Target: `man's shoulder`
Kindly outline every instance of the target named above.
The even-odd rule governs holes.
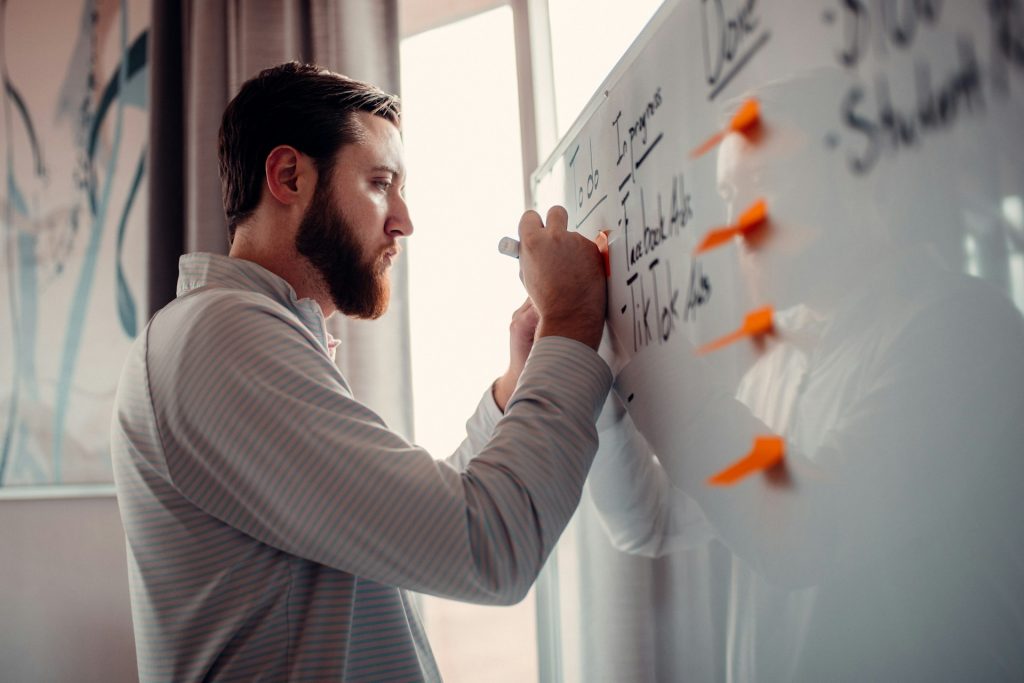
[[[150,334],[160,336],[168,332],[179,340],[190,334],[200,334],[204,336],[241,329],[251,332],[262,324],[284,323],[301,330],[303,326],[297,315],[279,302],[259,292],[220,286],[205,286],[181,295],[162,309],[152,318]]]
[[[175,313],[190,312],[194,314],[207,312],[212,313],[227,311],[240,307],[256,312],[261,310],[278,311],[288,311],[287,307],[266,294],[258,291],[219,285],[204,285],[180,295],[161,310],[160,313]]]
[[[318,348],[318,342],[296,314],[280,303],[260,293],[225,287],[212,286],[194,290],[178,298],[154,316],[147,331],[146,362],[148,366],[174,370],[171,374],[192,373],[207,374],[212,365],[232,365],[250,362],[252,358],[284,353],[304,355]]]

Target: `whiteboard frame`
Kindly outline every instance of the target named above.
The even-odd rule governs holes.
[[[570,145],[607,98],[611,90],[631,67],[648,44],[650,35],[657,32],[685,0],[665,0],[637,35],[591,97],[575,120],[542,163],[528,177],[528,199],[530,207],[537,208],[537,188],[543,180],[549,176]],[[535,583],[538,656],[538,679],[540,683],[565,683],[565,675],[562,648],[562,635],[558,544],[555,545]],[[574,526],[576,520],[575,513],[565,531]]]
[[[40,485],[15,485],[0,487],[0,503],[12,500],[45,500],[96,498],[116,498],[116,485],[112,484]]]
[[[665,0],[630,45],[616,64],[602,82],[568,130],[560,139],[553,150],[544,161],[530,176],[530,202],[536,208],[536,192],[539,185],[553,170],[572,142],[578,135],[600,107],[621,78],[625,74],[648,44],[650,35],[657,31],[685,0]]]

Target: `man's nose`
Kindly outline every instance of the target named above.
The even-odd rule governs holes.
[[[389,234],[408,236],[412,234],[414,229],[407,203],[404,198],[399,197],[395,201],[388,223],[387,230]]]

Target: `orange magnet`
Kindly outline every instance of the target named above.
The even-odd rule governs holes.
[[[751,452],[725,469],[708,479],[708,484],[715,486],[725,486],[734,484],[751,474],[771,468],[784,459],[785,443],[781,437],[770,435],[756,437]]]
[[[696,158],[706,153],[719,144],[727,134],[734,132],[748,134],[754,130],[760,121],[759,102],[755,99],[748,99],[742,105],[730,121],[727,127],[713,135],[690,153],[690,158]]]
[[[735,224],[711,230],[697,247],[696,253],[702,253],[708,251],[729,241],[733,236],[738,235],[746,236],[764,224],[767,220],[767,211],[766,204],[763,199],[759,199],[743,213]]]
[[[594,241],[603,257],[606,278],[610,278],[610,264],[608,230],[600,231]]]
[[[696,353],[703,354],[717,350],[727,345],[746,337],[753,337],[769,333],[773,330],[773,310],[770,306],[751,312],[746,316],[742,325],[739,329],[719,339],[698,348]]]

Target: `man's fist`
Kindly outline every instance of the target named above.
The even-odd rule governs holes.
[[[519,225],[520,247],[520,261],[524,284],[539,315],[537,337],[556,335],[575,339],[597,349],[602,336],[606,305],[606,283],[603,259],[596,245],[579,233],[567,231],[568,214],[563,207],[555,206],[548,211],[546,225],[535,211],[527,211],[522,217]]]

